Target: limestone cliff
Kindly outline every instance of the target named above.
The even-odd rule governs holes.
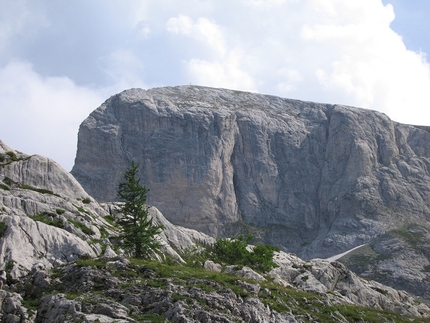
[[[412,223],[425,225],[429,219],[430,193],[430,134],[426,128],[396,123],[383,114],[373,111],[337,105],[321,104],[250,93],[193,86],[181,86],[147,90],[131,89],[110,98],[90,115],[80,126],[77,155],[72,173],[87,191],[98,200],[111,201],[116,199],[116,187],[123,172],[133,160],[139,163],[143,181],[150,190],[149,202],[158,208],[173,223],[200,230],[213,235],[228,234],[246,227],[263,240],[306,258],[330,256],[370,241],[387,231]]]

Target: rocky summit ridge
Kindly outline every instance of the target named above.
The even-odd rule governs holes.
[[[274,260],[278,267],[266,273],[258,273],[247,267],[228,266],[195,258],[195,252],[203,245],[211,245],[214,239],[202,233],[172,224],[154,207],[150,207],[151,217],[166,228],[159,238],[163,246],[159,259],[143,261],[125,258],[115,237],[115,203],[100,203],[87,193],[73,177],[52,160],[38,155],[30,156],[14,150],[0,141],[0,268],[4,273],[0,275],[0,321],[5,323],[122,322],[316,322],[354,322],[358,319],[363,321],[430,322],[430,308],[406,293],[367,279],[360,278],[341,263],[318,259],[305,261],[292,254],[280,251],[275,254]]]

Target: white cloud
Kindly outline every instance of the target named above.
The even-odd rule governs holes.
[[[144,63],[135,55],[133,51],[121,48],[114,51],[105,56],[99,58],[98,64],[111,81],[108,88],[111,92],[118,92],[128,88],[137,87],[146,88],[147,86],[142,80],[142,75],[144,75]]]
[[[101,104],[105,98],[95,91],[75,85],[68,77],[42,77],[34,71],[29,62],[13,61],[0,70],[0,109],[2,117],[1,135],[0,139],[13,148],[27,153],[44,155],[54,159],[69,171],[76,153],[77,131],[80,123],[87,117],[89,113]]]
[[[255,86],[251,76],[241,68],[241,61],[244,55],[240,51],[233,48],[227,52],[225,41],[225,37],[220,27],[214,22],[204,17],[199,17],[195,23],[189,16],[180,15],[169,19],[166,24],[167,31],[179,35],[190,37],[194,39],[200,44],[204,44],[210,48],[212,53],[212,59],[194,57],[185,62],[190,78],[197,84],[216,87],[221,87],[237,89],[238,88],[251,91],[255,90]]]
[[[312,101],[345,104],[371,108],[384,112],[397,121],[412,123],[430,124],[430,70],[424,54],[408,51],[400,37],[390,27],[396,9],[377,0],[243,0],[239,1],[193,0],[182,2],[171,0],[125,0],[120,2],[96,0],[85,6],[82,1],[66,2],[62,5],[44,0],[3,0],[6,4],[0,12],[0,108],[5,125],[0,130],[0,139],[22,151],[46,154],[70,168],[73,161],[79,123],[106,98],[126,88],[186,84],[195,84],[252,91]]]
[[[13,41],[13,38],[19,35],[24,38],[33,36],[40,28],[47,27],[49,24],[44,15],[40,7],[37,6],[29,7],[33,5],[24,0],[2,0],[0,14],[0,50],[3,57],[8,52]]]
[[[189,17],[184,15],[180,15],[177,17],[173,17],[168,20],[166,24],[166,28],[169,32],[193,37],[193,38],[202,43],[206,43],[217,55],[221,56],[225,55],[226,51],[224,41],[224,37],[220,29],[220,27],[210,20],[204,17],[200,17],[194,24],[193,20]]]
[[[250,91],[256,91],[254,81],[248,73],[240,68],[240,61],[242,57],[242,54],[232,51],[225,59],[211,62],[209,61],[198,59],[193,59],[187,63],[187,66],[192,79],[197,80],[197,84],[203,84],[207,86],[228,88],[231,89],[238,89]]]
[[[318,22],[311,26],[305,24],[301,34],[304,40],[321,48],[328,45],[335,48],[335,52],[327,57],[320,66],[316,67],[315,74],[324,90],[330,93],[333,98],[342,98],[342,103],[379,110],[385,112],[392,118],[399,121],[410,123],[421,123],[426,122],[423,116],[430,122],[430,112],[423,112],[423,106],[430,106],[430,71],[429,66],[422,54],[407,50],[400,37],[388,27],[394,18],[393,6],[384,6],[376,1],[355,1],[343,2],[341,7],[338,1],[315,1],[325,3],[329,2],[337,4],[337,11],[335,15],[331,10],[326,10],[327,14],[319,19],[325,23]],[[331,20],[326,20],[327,16],[335,17]]]

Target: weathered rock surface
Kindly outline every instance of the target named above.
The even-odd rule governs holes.
[[[144,315],[156,315],[172,322],[296,322],[317,321],[322,307],[331,314],[330,322],[353,322],[355,318],[344,318],[335,308],[347,304],[353,304],[380,310],[386,310],[405,316],[425,319],[430,316],[430,310],[426,305],[417,303],[407,294],[374,282],[364,280],[356,276],[340,263],[321,260],[306,262],[293,255],[279,252],[275,259],[279,266],[268,274],[276,281],[284,285],[315,293],[313,297],[293,296],[278,290],[264,280],[242,280],[243,272],[229,267],[224,268],[226,273],[235,273],[239,275],[236,279],[229,278],[230,286],[221,281],[197,278],[162,277],[162,272],[140,265],[134,266],[127,263],[121,268],[114,268],[106,263],[101,262],[96,266],[78,266],[72,263],[60,269],[58,281],[53,284],[53,288],[61,293],[46,296],[40,301],[36,322],[49,322],[55,318],[60,322],[80,319],[88,321],[97,318],[102,322],[122,322],[131,321],[131,316],[144,320]],[[282,312],[273,308],[275,304],[284,306]],[[65,294],[72,295],[73,299],[67,298]],[[382,321],[384,316],[379,314]]]
[[[357,249],[338,260],[360,275],[360,276],[375,280],[392,287],[400,290],[404,290],[413,295],[419,298],[428,304],[430,300],[430,230],[426,227],[415,225],[390,231],[379,237],[367,245]]]
[[[105,216],[116,217],[116,203],[99,204],[81,188],[79,184],[54,162],[40,156],[29,156],[15,151],[0,142],[0,269],[5,270],[0,275],[0,321],[29,323],[97,322],[141,322],[154,318],[174,322],[299,322],[319,320],[325,322],[353,322],[340,313],[347,303],[392,311],[399,314],[384,312],[377,314],[389,321],[400,314],[428,321],[430,310],[427,306],[417,303],[408,295],[377,283],[361,280],[340,263],[318,260],[306,263],[293,255],[280,252],[275,259],[279,267],[270,272],[275,284],[269,283],[269,279],[248,268],[196,262],[169,270],[164,263],[156,265],[152,262],[136,264],[117,253],[108,237],[114,238],[117,229],[106,221]],[[150,207],[150,214],[155,221],[164,225],[165,229],[159,238],[163,245],[162,252],[176,259],[177,264],[184,263],[183,256],[199,250],[203,246],[212,244],[214,240],[205,234],[171,224],[156,207]],[[309,299],[296,295],[296,288],[316,293],[307,295]],[[194,271],[202,277],[196,278],[192,271],[197,265],[212,271]],[[237,275],[218,280],[209,277],[229,274]],[[51,180],[69,182],[65,187],[62,183],[50,183]],[[279,291],[280,286],[293,288],[291,293],[286,289]],[[365,309],[356,312],[359,316],[365,315]]]
[[[0,238],[0,270],[7,269],[12,280],[28,275],[35,265],[48,269],[71,262],[82,256],[96,257],[102,254],[102,246],[110,246],[107,236],[114,235],[116,229],[103,218],[115,213],[115,204],[101,205],[88,195],[78,182],[55,162],[47,158],[37,155],[30,156],[16,151],[0,141],[0,221],[6,227]],[[163,224],[165,229],[159,238],[163,246],[162,251],[166,254],[178,259],[182,259],[177,251],[196,248],[196,244],[203,245],[212,244],[213,238],[191,229],[179,227],[168,222],[155,207],[150,207],[150,213],[155,222]],[[110,247],[106,252],[112,256],[113,251]]]
[[[143,181],[150,190],[149,203],[157,207],[171,222],[212,234],[230,234],[246,226],[255,228],[253,233],[265,241],[309,259],[315,257],[324,258],[370,241],[387,231],[412,223],[425,225],[429,221],[430,191],[430,134],[427,128],[400,124],[391,121],[386,115],[373,111],[342,106],[298,101],[263,95],[193,86],[183,86],[146,90],[130,89],[112,97],[96,110],[82,123],[79,131],[78,150],[72,173],[92,196],[102,201],[111,201],[116,199],[116,188],[123,172],[133,160],[139,163]]]
[[[397,290],[372,280],[360,278],[340,262],[330,262],[320,259],[315,259],[306,262],[291,254],[280,252],[273,259],[280,266],[272,270],[269,274],[275,281],[285,286],[294,286],[304,290],[326,295],[327,294],[333,296],[332,300],[337,301],[396,312],[406,315],[430,315],[430,310],[426,305],[417,303],[415,299],[405,292]]]

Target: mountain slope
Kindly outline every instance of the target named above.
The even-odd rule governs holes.
[[[249,268],[216,264],[192,252],[202,245],[212,245],[213,239],[199,232],[173,225],[154,207],[150,208],[152,218],[166,227],[160,238],[163,244],[161,258],[165,261],[128,259],[115,253],[113,249],[120,251],[120,244],[115,237],[116,226],[110,220],[115,214],[115,204],[100,204],[87,194],[73,178],[53,161],[41,156],[31,156],[15,151],[0,141],[0,268],[8,274],[4,282],[0,277],[0,320],[5,323],[16,322],[58,323],[67,322],[139,322],[143,321],[206,322],[210,320],[228,322],[311,322],[317,320],[321,322],[354,322],[358,319],[374,322],[386,321],[407,322],[430,322],[430,308],[414,300],[410,295],[372,281],[361,279],[340,263],[321,260],[303,261],[293,254],[277,253],[274,260],[280,266],[262,276]]]
[[[92,113],[80,126],[77,155],[72,173],[91,195],[102,201],[115,200],[115,188],[123,170],[133,160],[139,163],[144,183],[150,188],[149,203],[157,207],[171,222],[215,235],[228,235],[248,228],[263,240],[308,259],[315,257],[327,257],[371,241],[387,231],[405,226],[411,223],[425,225],[429,221],[430,193],[429,169],[430,161],[430,133],[424,128],[395,123],[382,113],[337,105],[320,104],[236,91],[189,86],[149,89],[130,89],[112,97]]]

